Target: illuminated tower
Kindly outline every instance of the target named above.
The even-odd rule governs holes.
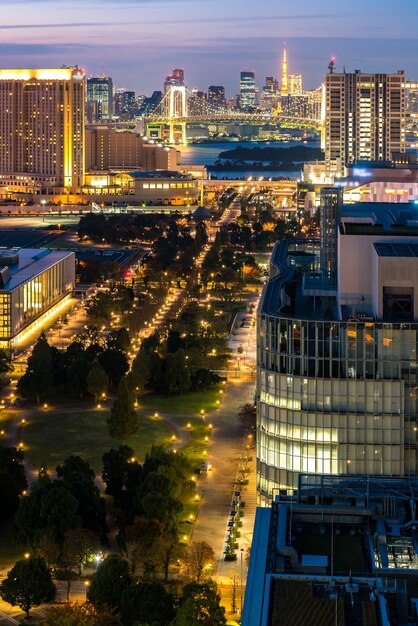
[[[285,47],[283,52],[282,69],[281,91],[281,96],[287,96],[289,92],[288,85],[287,61],[287,51]]]

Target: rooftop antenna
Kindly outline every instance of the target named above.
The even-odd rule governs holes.
[[[335,56],[332,56],[329,63],[328,68],[330,73],[332,74],[334,72],[335,60]]]

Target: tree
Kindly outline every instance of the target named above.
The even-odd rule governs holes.
[[[48,566],[55,565],[58,561],[60,554],[60,548],[59,544],[55,540],[55,538],[50,530],[45,530],[40,532],[38,537],[37,542],[36,554],[44,559],[47,565]]]
[[[15,516],[15,524],[18,535],[22,542],[34,548],[37,544],[42,532],[47,531],[54,542],[61,544],[67,531],[80,525],[81,520],[77,513],[79,505],[77,500],[59,481],[51,482],[40,488],[34,487],[29,495],[21,500],[19,507]]]
[[[173,525],[176,517],[182,510],[183,506],[180,500],[173,495],[173,482],[166,474],[159,472],[150,472],[146,477],[139,491],[138,496],[139,503],[148,518],[160,521],[170,527]]]
[[[88,597],[91,602],[99,607],[108,605],[113,608],[119,608],[121,603],[122,594],[124,590],[132,584],[133,580],[129,572],[128,563],[117,555],[110,555],[99,566],[90,586],[88,592]]]
[[[100,547],[99,540],[96,534],[89,530],[84,528],[79,528],[68,531],[65,535],[62,553],[63,553],[63,559],[71,566],[77,567],[79,576],[82,576],[84,567],[86,566],[88,562],[93,560]]]
[[[238,417],[243,424],[247,428],[254,428],[256,424],[256,409],[255,405],[250,403],[246,403],[239,408]]]
[[[17,388],[19,392],[22,396],[36,401],[38,405],[41,403],[42,398],[48,394],[53,384],[52,363],[51,350],[43,331],[32,351],[31,355],[28,359],[27,368],[25,373],[19,380]]]
[[[46,620],[42,622],[42,626],[114,626],[122,624],[118,617],[112,609],[98,609],[91,604],[86,603],[82,605],[74,604],[67,604],[63,606],[55,607],[48,610]]]
[[[87,462],[79,456],[73,455],[66,459],[62,465],[57,467],[57,476],[62,479],[62,483],[73,495],[78,501],[78,513],[81,518],[83,526],[99,534],[102,540],[104,540],[106,531],[105,512],[104,500],[100,493],[95,481],[95,473]]]
[[[168,578],[170,565],[174,563],[178,558],[181,551],[176,530],[172,530],[165,533],[158,537],[155,543],[154,548],[155,557],[158,565],[160,565],[164,575],[164,582],[168,581]]]
[[[220,606],[220,594],[218,593],[216,584],[212,581],[202,584],[192,583],[184,587],[180,605],[176,617],[172,623],[172,626],[223,626],[226,624],[225,609]]]
[[[19,606],[25,613],[28,619],[30,610],[34,606],[38,606],[42,603],[54,600],[56,594],[56,590],[52,580],[51,575],[43,559],[39,557],[30,557],[30,558],[18,561],[10,571],[5,579],[0,586],[0,595],[4,601],[8,602],[13,606]]]
[[[157,540],[163,531],[163,525],[156,520],[151,520],[141,517],[135,517],[134,522],[125,529],[123,541],[124,545],[124,556],[129,564],[129,568],[132,575],[136,575],[138,567],[142,567],[143,572],[147,574],[154,571],[155,567],[154,563],[155,557],[155,551],[154,547]]]
[[[134,407],[134,403],[133,396],[126,379],[122,379],[119,385],[118,391],[118,395],[112,407],[108,420],[109,435],[115,439],[124,442],[129,437],[133,435],[138,431],[139,421],[138,415]]]
[[[126,445],[121,445],[117,450],[113,449],[103,455],[102,459],[103,463],[103,468],[102,479],[106,485],[106,494],[113,495],[116,501],[119,499],[123,488],[125,486],[130,460],[134,458],[135,454],[133,449]]]
[[[14,447],[0,447],[0,500],[2,504],[2,514],[5,516],[12,515],[17,511],[22,493],[27,487],[24,465],[23,466],[24,456],[22,451],[18,450]]]
[[[94,365],[90,370],[87,376],[87,391],[95,397],[95,401],[97,402],[99,397],[107,390],[109,382],[108,377],[106,373],[103,368],[99,365]]]
[[[94,616],[90,610],[84,605],[64,605],[66,606],[55,607],[48,610],[46,620],[42,622],[42,626],[95,626],[96,621]]]
[[[12,363],[11,357],[9,351],[3,348],[0,348],[0,376],[1,376],[10,372],[14,370]]]
[[[198,583],[205,577],[209,577],[214,561],[215,555],[211,546],[203,541],[201,542],[192,542],[186,554],[185,561],[188,573],[191,579],[194,580]]]
[[[172,595],[166,591],[163,585],[157,582],[145,582],[140,584],[134,584],[128,587],[123,591],[121,603],[121,612],[123,623],[129,626],[133,626],[136,624],[151,624],[154,626],[168,626],[174,616],[174,599]]]
[[[99,362],[105,371],[113,385],[117,385],[125,374],[129,371],[129,362],[126,356],[122,351],[114,349],[106,349],[99,357]]]

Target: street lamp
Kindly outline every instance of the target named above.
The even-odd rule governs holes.
[[[84,582],[85,586],[85,599],[87,603],[88,600],[88,588],[90,584],[89,580]]]

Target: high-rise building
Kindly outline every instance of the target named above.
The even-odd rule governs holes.
[[[225,86],[210,85],[208,89],[208,103],[213,105],[222,107],[225,106]]]
[[[163,97],[163,93],[160,91],[154,91],[152,96],[144,98],[140,107],[138,111],[138,115],[143,116],[147,116],[152,114],[158,108],[162,101]]]
[[[187,101],[187,111],[189,115],[195,116],[204,115],[206,112],[207,98],[207,94],[204,92],[193,88],[192,92]]]
[[[293,117],[299,119],[308,117],[308,97],[306,94],[294,95],[289,94],[288,96],[281,96],[280,99],[281,104],[281,108],[283,115]]]
[[[128,117],[130,120],[136,114],[137,110],[137,102],[136,97],[134,91],[119,90],[115,93],[114,100],[114,106],[115,116],[121,116]]]
[[[76,189],[82,185],[84,172],[84,72],[77,67],[57,69],[36,69],[0,70],[0,164],[1,186],[7,188],[10,192],[30,194],[41,194],[52,188]]]
[[[111,118],[113,114],[113,82],[111,78],[106,76],[102,76],[98,77],[91,77],[87,79],[87,101],[96,101],[97,117],[96,121],[98,121]]]
[[[289,93],[288,77],[287,66],[287,51],[285,47],[283,51],[282,67],[281,90],[281,96],[287,96]]]
[[[256,93],[255,76],[255,72],[245,70],[240,72],[240,87],[239,108],[244,111],[247,111],[252,108],[256,106]]]
[[[295,490],[299,472],[310,473],[391,476],[416,476],[418,472],[418,384],[416,362],[418,334],[418,259],[417,208],[415,204],[365,203],[341,205],[341,192],[333,188],[323,189],[321,201],[321,244],[307,242],[304,248],[290,242],[276,243],[270,262],[270,278],[264,290],[258,312],[257,337],[257,477],[260,498],[269,501],[275,490]]]
[[[335,73],[331,70],[326,76],[325,85],[325,167],[327,177],[343,176],[344,166],[357,160],[390,161],[393,152],[405,152],[405,79],[404,72],[400,71],[396,74],[368,74],[357,71],[353,73]]]
[[[288,79],[288,89],[289,95],[302,95],[303,91],[302,86],[302,75],[300,74],[289,74]]]
[[[278,85],[278,81],[271,76],[267,76],[266,78],[266,82],[263,88],[263,95],[267,94],[269,95],[276,96],[278,93],[279,89]]]
[[[324,96],[324,86],[322,85],[314,90],[310,90],[306,92],[308,99],[308,113],[307,117],[313,120],[321,121],[322,117],[323,106]]]
[[[180,86],[180,87],[185,85],[184,78],[184,70],[179,68],[174,68],[171,74],[167,75],[164,82],[164,94],[169,90],[170,86]]]

